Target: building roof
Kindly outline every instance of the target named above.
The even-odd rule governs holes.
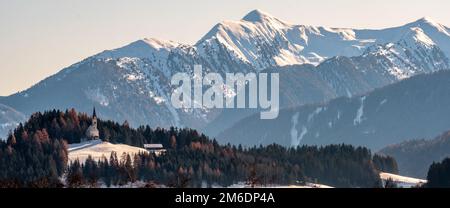
[[[144,144],[144,148],[155,148],[153,149],[159,148],[163,148],[163,145],[161,144]]]

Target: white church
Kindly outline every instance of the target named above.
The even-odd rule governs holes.
[[[99,131],[97,127],[97,117],[95,108],[94,106],[92,118],[92,122],[90,126],[88,128],[86,132],[86,138],[81,141],[82,142],[89,140],[95,140],[99,139]]]

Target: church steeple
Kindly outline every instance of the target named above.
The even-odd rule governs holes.
[[[98,117],[96,115],[96,111],[94,106],[93,111],[93,117]]]

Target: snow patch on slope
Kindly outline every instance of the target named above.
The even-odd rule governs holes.
[[[311,122],[314,117],[319,114],[324,110],[326,110],[322,107],[320,107],[316,108],[311,114],[309,114],[307,119],[308,123]]]
[[[363,121],[364,102],[366,98],[365,96],[364,96],[360,98],[360,106],[357,111],[356,117],[354,119],[353,123],[355,126],[359,124]]]
[[[294,114],[291,120],[292,124],[291,131],[290,130],[291,138],[291,145],[295,147],[295,146],[299,146],[304,136],[307,134],[308,130],[304,125],[301,130],[300,135],[297,133],[299,133],[296,126],[297,126],[298,121],[299,117],[299,113],[297,112],[298,113]]]
[[[87,98],[95,102],[101,104],[99,105],[105,106],[105,107],[109,105],[109,99],[103,94],[99,88],[94,88],[96,89],[89,89],[85,91],[85,96],[86,94]]]

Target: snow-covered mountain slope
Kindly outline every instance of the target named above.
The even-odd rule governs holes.
[[[2,139],[6,139],[8,134],[10,130],[14,129],[19,123],[25,121],[26,117],[21,113],[10,107],[2,104],[0,102],[0,138]]]
[[[411,28],[408,32],[404,34],[400,40],[396,42],[379,45],[375,45],[368,48],[362,55],[348,58],[339,56],[334,58],[328,59],[318,66],[317,69],[324,79],[331,83],[338,95],[342,95],[346,93],[355,94],[359,94],[367,92],[375,88],[381,87],[418,74],[434,72],[440,70],[450,69],[450,61],[443,51],[438,47],[418,28]]]
[[[318,67],[304,66],[318,72],[289,72],[287,78],[279,81],[285,86],[282,91],[281,106],[288,107],[326,101],[339,96],[360,94],[418,73],[434,71],[444,68],[447,64],[445,56],[450,54],[450,38],[447,28],[428,19],[424,19],[399,27],[382,30],[357,30],[307,26],[288,23],[256,9],[239,21],[225,21],[217,25],[194,45],[189,45],[152,38],[142,39],[120,48],[102,52],[66,68],[25,91],[0,99],[0,103],[10,106],[26,115],[36,112],[54,108],[62,110],[73,107],[80,111],[88,112],[96,105],[102,118],[120,121],[127,120],[133,126],[144,124],[163,127],[174,126],[186,126],[194,128],[202,128],[222,114],[220,109],[177,110],[170,104],[170,96],[173,89],[170,84],[171,76],[178,72],[192,73],[193,65],[200,64],[205,68],[204,72],[217,72],[223,74],[227,72],[256,72],[288,68],[294,64],[312,63]],[[312,81],[301,76],[311,73]],[[314,89],[309,92],[302,89]]]
[[[450,118],[450,71],[446,70],[429,74],[416,76],[382,88],[362,96],[356,96],[351,98],[341,97],[322,105],[310,105],[280,110],[279,118],[272,120],[260,120],[258,115],[253,115],[238,122],[216,137],[220,142],[227,143],[251,145],[278,143],[288,146],[294,146],[306,144],[313,145],[321,145],[343,143],[366,147],[377,150],[391,144],[398,143],[411,138],[429,138],[448,129]]]
[[[385,66],[389,75],[395,76],[398,79],[404,79],[420,73],[427,73],[443,69],[449,68],[449,61],[444,52],[425,34],[423,30],[417,27],[412,27],[410,31],[406,32],[396,44],[391,43],[369,47],[368,51],[362,56],[373,56],[380,59],[379,64]]]
[[[122,144],[112,144],[108,142],[103,142],[100,140],[93,140],[85,142],[74,144],[70,144],[68,149],[69,155],[69,161],[73,161],[78,159],[82,164],[90,155],[96,162],[104,157],[109,160],[111,153],[115,152],[119,158],[124,153],[132,155],[137,154],[141,152],[148,152],[145,149],[131,146]]]
[[[443,25],[435,21],[429,17],[425,17],[416,21],[402,26],[384,29],[378,30],[355,30],[356,35],[360,39],[374,39],[376,44],[383,44],[391,42],[395,42],[401,39],[404,34],[408,32],[412,28],[419,28],[423,30],[426,35],[443,50],[447,57],[450,57],[450,44],[449,40],[450,34],[450,29]]]

